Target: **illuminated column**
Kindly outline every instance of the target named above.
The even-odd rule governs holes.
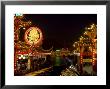
[[[16,65],[17,59],[17,54],[15,52],[14,57],[14,71],[18,70],[17,69],[17,63]]]
[[[82,74],[83,70],[83,47],[81,47],[80,56],[80,71]]]
[[[28,62],[28,67],[27,67],[30,71],[31,65],[31,60],[30,62],[31,59],[29,57]]]

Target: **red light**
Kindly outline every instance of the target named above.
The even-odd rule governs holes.
[[[82,56],[82,53],[79,54]]]

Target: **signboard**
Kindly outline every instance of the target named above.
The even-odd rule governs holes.
[[[92,62],[92,59],[83,59],[83,62]]]

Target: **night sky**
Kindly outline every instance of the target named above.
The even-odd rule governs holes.
[[[43,34],[43,40],[44,38],[42,46],[45,49],[50,49],[53,45],[53,49],[57,50],[55,49],[67,48],[71,49],[74,42],[78,40],[78,39],[82,34],[85,30],[83,29],[93,23],[97,24],[97,15],[95,14],[27,14],[26,13],[25,18],[28,20],[32,21],[32,24],[36,26],[41,29],[41,30]]]

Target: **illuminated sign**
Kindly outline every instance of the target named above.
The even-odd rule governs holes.
[[[43,37],[42,38],[42,33],[40,29],[36,27],[30,27],[25,33],[25,40],[27,44],[31,45],[35,45],[41,42]]]
[[[22,16],[24,15],[20,13],[16,13],[15,16]]]
[[[92,59],[83,59],[83,62],[92,62]]]

